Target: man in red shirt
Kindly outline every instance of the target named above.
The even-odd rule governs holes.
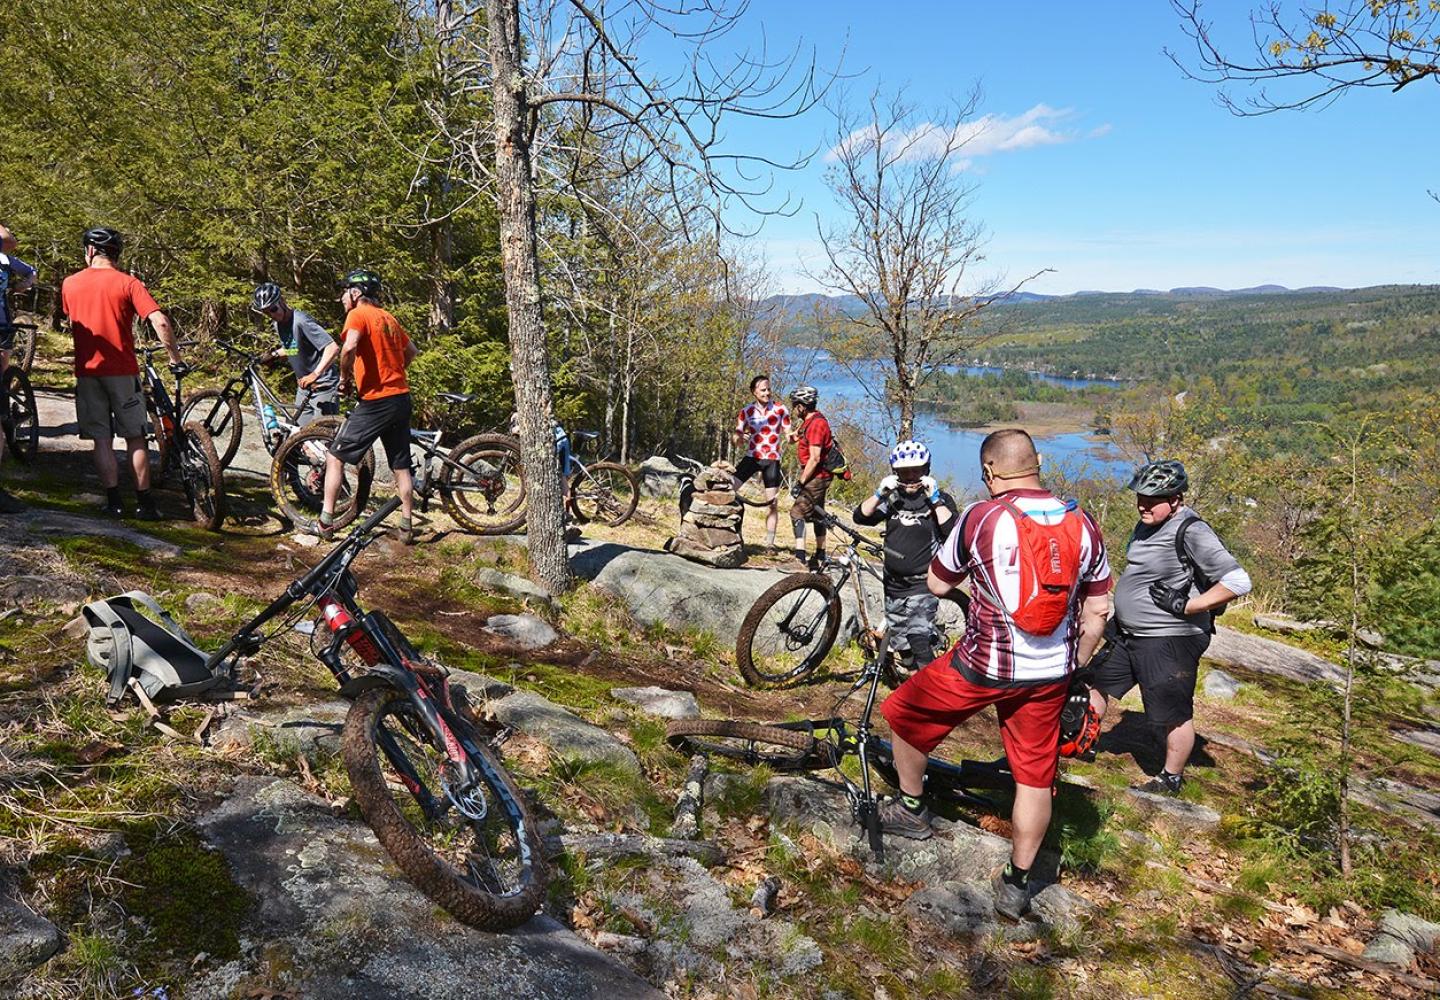
[[[1017,920],[1029,905],[1028,875],[1049,823],[1058,755],[1060,713],[1066,701],[1071,673],[1094,653],[1104,629],[1112,580],[1102,536],[1096,521],[1073,501],[1060,501],[1039,480],[1040,458],[1028,433],[1011,428],[991,433],[981,446],[982,477],[991,497],[968,506],[931,563],[926,584],[934,595],[943,596],[969,577],[972,597],[963,640],[902,684],[880,707],[891,728],[901,795],[882,804],[881,819],[886,832],[919,839],[932,836],[931,816],[922,799],[927,756],[959,723],[994,704],[1015,785],[1011,860],[994,878],[996,910]],[[1034,556],[1036,539],[1048,557],[1040,563]]]
[[[159,516],[150,493],[150,474],[145,435],[146,414],[132,327],[137,318],[149,321],[166,350],[172,371],[185,371],[170,322],[141,281],[119,269],[118,260],[124,243],[120,234],[111,228],[87,229],[82,238],[87,268],[64,279],[61,292],[62,310],[69,319],[74,346],[74,369],[76,376],[76,417],[81,437],[92,439],[94,464],[106,493],[105,511],[117,517],[124,513],[118,485],[119,474],[112,443],[116,433],[125,440],[137,489],[137,517],[154,520]]]
[[[411,473],[410,434],[412,403],[405,370],[419,352],[397,319],[379,305],[381,282],[377,273],[356,269],[345,276],[341,301],[347,311],[340,355],[341,393],[353,386],[360,401],[333,440],[327,458],[323,505],[320,521],[321,536],[329,538],[333,532],[331,524],[345,465],[358,463],[378,439],[382,444],[402,502],[401,539],[407,544],[413,542],[413,481]]]
[[[790,493],[794,499],[790,514],[795,539],[794,568],[817,570],[825,558],[827,531],[818,514],[824,514],[826,495],[833,474],[824,467],[824,460],[835,442],[828,421],[817,409],[818,392],[813,386],[801,385],[790,392],[793,419],[799,422],[799,429],[792,432],[796,445],[800,471]],[[816,552],[807,567],[804,536],[806,521],[815,525]]]

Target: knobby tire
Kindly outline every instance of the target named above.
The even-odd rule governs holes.
[[[33,463],[38,455],[39,435],[38,411],[32,385],[24,371],[12,364],[5,370],[3,380],[0,384],[0,405],[4,406],[4,433],[7,446],[16,459],[25,464]]]
[[[736,652],[737,664],[744,679],[751,685],[783,685],[796,682],[815,671],[835,643],[841,620],[841,601],[833,583],[825,574],[807,573],[787,576],[762,593],[745,617],[738,634]],[[765,650],[756,648],[757,632],[765,622],[767,613],[799,591],[809,591],[813,597],[796,596],[793,602],[781,605],[793,627],[806,628],[813,624],[819,624],[812,641],[793,651],[801,656],[789,669],[777,672],[761,659]],[[818,620],[823,608],[823,624]],[[759,637],[763,645],[766,636]]]
[[[735,720],[684,719],[671,721],[666,728],[666,739],[672,746],[687,752],[719,755],[752,765],[764,764],[777,771],[812,771],[831,767],[836,762],[832,746],[803,731],[764,724]]]
[[[578,471],[573,475],[570,485],[570,507],[573,515],[580,524],[596,521],[611,526],[619,526],[629,519],[637,508],[640,492],[639,480],[631,470],[617,463],[599,461],[584,471]]]
[[[342,754],[360,810],[372,830],[398,866],[420,890],[461,922],[488,931],[508,930],[530,919],[543,904],[548,876],[536,823],[516,784],[483,741],[470,732],[471,743],[477,747],[493,778],[486,787],[490,811],[500,810],[509,835],[519,844],[523,838],[529,852],[529,863],[522,863],[513,890],[494,892],[465,879],[451,863],[437,854],[396,801],[399,796],[413,812],[417,800],[399,786],[390,786],[380,763],[384,753],[377,744],[377,728],[391,710],[404,715],[410,697],[398,689],[383,686],[363,693],[348,712],[343,735]],[[431,733],[418,726],[408,733],[417,739],[421,736],[440,757],[444,754]],[[475,833],[472,821],[461,825],[469,834]]]
[[[527,499],[517,440],[507,435],[495,434],[479,434],[460,442],[449,452],[450,463],[443,463],[440,484],[442,503],[448,515],[467,531],[482,535],[508,534],[524,526],[527,514]]]
[[[222,468],[229,468],[240,447],[243,434],[243,418],[241,405],[235,397],[223,394],[221,390],[212,388],[197,391],[189,395],[182,409],[182,421],[199,421],[210,434],[215,443]]]
[[[210,434],[199,422],[191,421],[183,425],[180,446],[180,473],[191,508],[192,517],[195,522],[210,531],[219,531],[225,516],[226,499],[222,467]]]
[[[318,531],[323,491],[324,460],[312,460],[306,444],[313,444],[325,453],[338,432],[339,424],[328,420],[318,420],[291,435],[276,452],[271,465],[270,486],[279,513],[295,527],[312,533]],[[352,522],[368,502],[374,469],[373,451],[368,451],[358,466],[345,466],[345,475],[334,513],[333,525],[338,529]],[[312,491],[297,478],[316,468],[322,470],[319,487]]]

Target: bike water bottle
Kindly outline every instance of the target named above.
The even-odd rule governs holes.
[[[262,404],[262,417],[264,429],[267,435],[273,434],[279,430],[279,421],[274,407],[268,403]]]
[[[379,663],[380,654],[374,643],[362,628],[358,627],[344,607],[332,597],[328,595],[321,598],[319,602],[326,626],[334,635],[348,630],[344,636],[345,640],[368,667]]]

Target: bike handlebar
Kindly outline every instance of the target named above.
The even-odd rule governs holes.
[[[257,648],[262,639],[254,633],[310,592],[341,563],[353,558],[360,550],[362,541],[392,513],[401,506],[399,496],[390,499],[373,514],[358,526],[319,563],[300,578],[292,582],[279,597],[243,626],[217,651],[206,659],[206,667],[212,670],[236,651],[246,648]]]
[[[871,550],[874,555],[883,555],[884,547],[882,543],[864,535],[857,530],[839,520],[837,516],[827,511],[817,509],[816,514],[827,528],[834,528],[851,537],[855,543]]]

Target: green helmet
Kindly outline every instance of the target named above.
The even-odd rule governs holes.
[[[341,285],[342,289],[354,288],[360,290],[365,297],[378,299],[381,291],[381,280],[379,275],[372,271],[364,269],[356,269],[346,274],[342,280]]]
[[[1188,476],[1182,463],[1176,460],[1165,460],[1146,463],[1136,471],[1127,489],[1146,496],[1172,496],[1186,492],[1188,486]]]

